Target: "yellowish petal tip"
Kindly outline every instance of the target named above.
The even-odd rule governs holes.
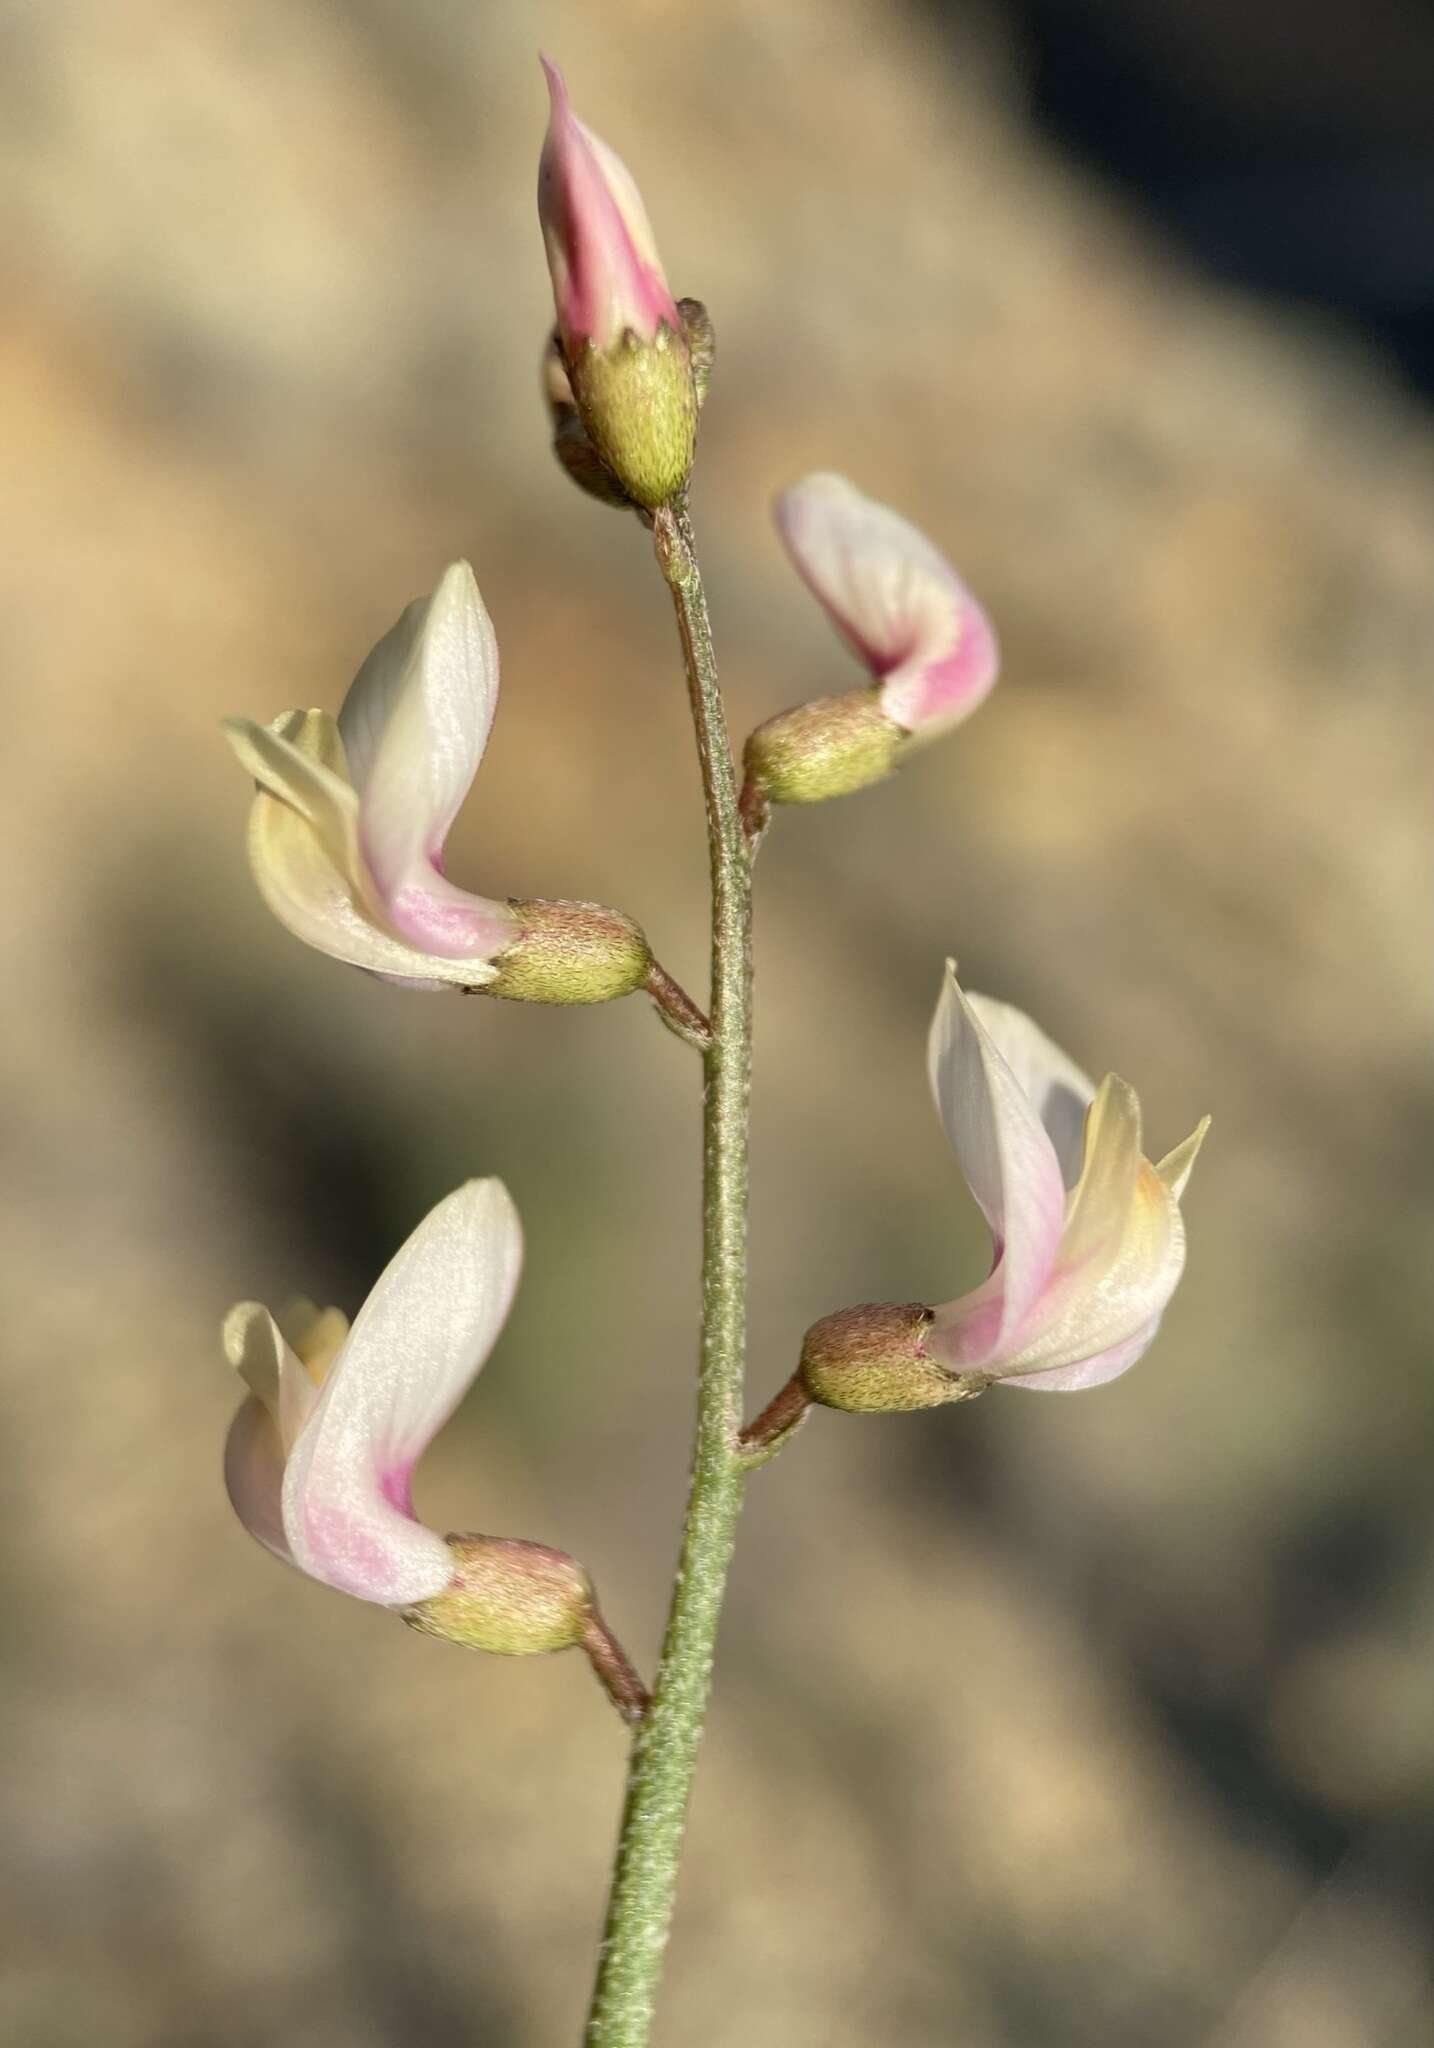
[[[238,716],[230,716],[221,720],[220,730],[241,764],[252,773],[255,759],[256,742],[264,729],[253,720]]]
[[[275,1319],[281,1335],[316,1384],[320,1385],[349,1332],[349,1320],[340,1309],[331,1306],[321,1309],[307,1297],[296,1297],[282,1307]]]
[[[250,1299],[234,1305],[225,1316],[222,1327],[221,1340],[227,1363],[241,1372],[248,1349],[249,1334],[256,1318],[267,1317],[267,1312],[263,1305]]]
[[[1170,1193],[1178,1200],[1182,1194],[1211,1123],[1211,1117],[1207,1114],[1200,1121],[1191,1135],[1156,1164],[1155,1171]]]
[[[1099,1122],[1117,1117],[1122,1124],[1133,1129],[1137,1152],[1141,1149],[1143,1115],[1139,1097],[1135,1089],[1119,1075],[1112,1072],[1104,1076],[1087,1111],[1087,1134]]]

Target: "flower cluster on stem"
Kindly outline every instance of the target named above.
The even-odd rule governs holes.
[[[1181,1198],[1207,1125],[1155,1163],[1145,1156],[1140,1101],[1115,1074],[1096,1084],[1019,1009],[963,990],[949,961],[929,1036],[928,1073],[940,1118],[993,1241],[987,1274],[953,1299],[838,1306],[807,1329],[794,1371],[743,1430],[754,852],[777,806],[819,803],[873,785],[975,712],[997,682],[998,648],[988,617],[940,548],[901,515],[834,473],[810,474],[777,497],[776,526],[793,564],[867,674],[866,682],[792,705],[759,724],[734,764],[688,500],[699,414],[713,374],[713,325],[699,302],[672,297],[639,189],[621,159],[573,113],[560,72],[544,60],[551,105],[537,196],[556,314],[542,370],[558,458],[583,490],[648,527],[674,611],[699,758],[711,870],[710,996],[705,1010],[662,968],[633,918],[601,903],[473,894],[446,874],[447,840],[482,760],[499,699],[498,639],[470,567],[459,561],[382,636],[333,715],[319,708],[227,722],[229,743],[254,782],[248,856],[261,896],[285,928],[319,952],[404,990],[456,990],[544,1004],[596,1004],[641,991],[704,1065],[701,1310],[691,1479],[666,1630],[650,1690],[606,1622],[584,1565],[539,1541],[489,1533],[441,1534],[420,1521],[412,1501],[416,1466],[495,1348],[518,1284],[523,1242],[515,1203],[498,1180],[472,1179],[435,1204],[376,1281],[351,1328],[337,1308],[236,1306],[224,1326],[224,1350],[247,1387],[228,1434],[224,1473],[235,1512],[260,1545],[316,1582],[393,1612],[418,1633],[503,1656],[581,1650],[635,1739],[588,2031],[588,2048],[643,2048],[649,2037],[743,1486],[819,1407],[864,1414],[943,1407],[999,1386],[1072,1392],[1125,1373],[1152,1343],[1185,1265]]]

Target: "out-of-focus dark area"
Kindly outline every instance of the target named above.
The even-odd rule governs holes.
[[[1218,277],[1274,294],[1295,308],[1336,314],[1382,346],[1426,395],[1434,386],[1434,15],[1426,0],[1265,0],[1257,6],[1222,0],[1166,8],[1139,0],[1007,0],[998,15],[1019,40],[1032,115],[1050,138],[1117,184],[1130,204],[1155,219]],[[967,12],[953,0],[935,0],[939,17],[951,27]]]
[[[770,537],[769,494],[809,467],[840,467],[946,547],[1001,630],[1005,679],[972,724],[876,792],[779,820],[760,863],[752,1395],[767,1398],[813,1317],[860,1298],[941,1299],[977,1277],[984,1243],[925,1096],[923,1037],[942,962],[1032,1012],[1086,1066],[1136,1083],[1157,1151],[1211,1109],[1215,1128],[1187,1200],[1191,1265],[1154,1350],[1127,1379],[1081,1398],[995,1393],[966,1408],[883,1421],[821,1416],[750,1489],[659,2037],[700,2047],[1404,2048],[1427,2032],[1429,1239],[1428,760],[1431,568],[1429,20],[1412,6],[829,5],[287,0],[59,0],[0,12],[0,205],[5,263],[0,623],[10,768],[1,815],[9,967],[0,1163],[5,1441],[0,1858],[12,1926],[0,2034],[28,2048],[523,2047],[577,2036],[621,1790],[624,1741],[580,1661],[466,1658],[274,1565],[232,1521],[217,1466],[235,1395],[216,1338],[228,1303],[305,1291],[351,1310],[425,1207],[470,1172],[506,1178],[529,1236],[525,1285],[500,1349],[420,1477],[426,1519],[561,1544],[590,1564],[613,1622],[650,1669],[673,1557],[691,1408],[697,1243],[696,1062],[633,1001],[584,1015],[394,991],[305,951],[264,914],[243,866],[246,791],[216,721],[337,701],[368,646],[456,554],[472,558],[504,648],[504,693],[490,753],[450,848],[450,873],[493,894],[592,896],[639,916],[671,969],[700,985],[706,856],[670,617],[638,526],[579,497],[548,457],[536,370],[551,311],[533,204],[544,47],[643,185],[674,287],[709,302],[720,342],[694,500],[736,729],[856,675]]]

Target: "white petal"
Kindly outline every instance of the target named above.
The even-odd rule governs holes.
[[[928,1066],[935,1100],[965,1177],[996,1238],[999,1303],[986,1318],[992,1351],[1007,1343],[1047,1284],[1061,1239],[1065,1201],[1060,1161],[1034,1105],[957,982],[954,963],[950,963],[931,1029]]]
[[[405,1606],[441,1591],[451,1573],[451,1557],[442,1539],[413,1519],[409,1493],[412,1469],[486,1360],[508,1312],[521,1264],[521,1229],[511,1201],[500,1181],[469,1181],[430,1212],[379,1278],[326,1380],[311,1418],[290,1455],[284,1483],[283,1523],[295,1560],[307,1573],[339,1589],[386,1605]]]
[[[338,720],[353,784],[359,794],[364,851],[386,896],[408,873],[441,857],[444,840],[482,759],[497,704],[500,665],[495,634],[468,563],[450,566],[432,596],[414,601],[366,659],[346,696]]]
[[[290,1563],[294,1562],[284,1530],[281,1504],[284,1473],[284,1456],[276,1423],[264,1402],[255,1394],[248,1395],[234,1417],[226,1441],[224,1457],[225,1484],[232,1505],[248,1532],[273,1554]]]
[[[967,999],[1039,1115],[1059,1159],[1065,1186],[1073,1189],[1081,1173],[1086,1111],[1096,1092],[1095,1084],[1026,1014],[1015,1007],[981,994],[969,993]]]
[[[265,902],[283,925],[305,942],[341,961],[410,985],[479,987],[494,977],[487,933],[480,934],[480,950],[472,957],[429,954],[390,932],[357,843],[357,797],[333,763],[344,761],[336,722],[324,712],[292,713],[269,729],[235,719],[225,727],[238,756],[262,783],[251,812],[248,846],[252,871]],[[510,937],[516,928],[506,908],[470,899]]]
[[[924,741],[952,728],[977,707],[997,680],[998,654],[991,625],[950,564],[920,531],[891,509],[865,496],[843,477],[816,472],[781,494],[775,503],[776,524],[797,569],[859,657],[881,681],[881,706],[899,726]]]

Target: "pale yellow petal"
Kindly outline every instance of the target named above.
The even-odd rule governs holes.
[[[228,1312],[223,1329],[224,1353],[277,1426],[278,1438],[285,1453],[292,1446],[315,1404],[318,1386],[287,1341],[274,1317],[261,1304],[244,1301]]]
[[[1153,1169],[1177,1201],[1182,1196],[1194,1164],[1212,1121],[1208,1115],[1203,1117],[1192,1134],[1163,1158]]]
[[[283,1337],[268,1310],[257,1302],[247,1301],[236,1304],[225,1317],[221,1339],[226,1358],[272,1415],[278,1413],[280,1360],[285,1347]]]
[[[1101,1084],[1087,1118],[1084,1170],[1068,1205],[1067,1221],[1048,1288],[1022,1328],[1015,1351],[993,1368],[1003,1378],[1059,1371],[1107,1357],[1113,1370],[1125,1369],[1145,1346],[1179,1279],[1184,1264],[1185,1232],[1175,1196],[1141,1152],[1141,1111],[1133,1089],[1111,1075]],[[1070,1385],[1085,1383],[1073,1375]]]
[[[1135,1091],[1119,1077],[1109,1074],[1100,1084],[1086,1114],[1082,1163],[1079,1177],[1069,1199],[1059,1259],[1062,1264],[1072,1265],[1091,1256],[1123,1232],[1143,1163],[1141,1109]]]
[[[371,894],[358,845],[358,797],[346,773],[342,743],[336,722],[325,712],[314,710],[289,712],[268,727],[243,718],[225,720],[224,731],[238,759],[269,798],[292,809],[314,831],[331,860],[362,896]]]
[[[336,1307],[320,1308],[306,1297],[296,1297],[281,1307],[276,1319],[280,1332],[316,1386],[320,1385],[349,1332],[348,1318]]]
[[[263,899],[280,922],[300,939],[337,959],[393,979],[430,986],[480,987],[493,979],[497,969],[486,959],[454,959],[421,951],[390,934],[349,876],[336,862],[318,831],[290,805],[262,792],[256,798],[251,815],[248,846],[252,871]]]

